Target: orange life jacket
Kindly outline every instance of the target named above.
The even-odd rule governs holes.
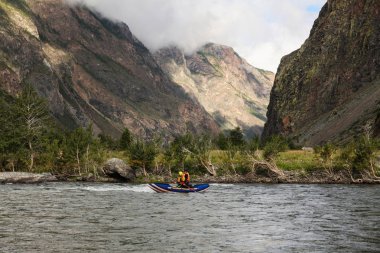
[[[184,175],[185,182],[188,183],[190,182],[190,174],[187,172],[185,172]]]

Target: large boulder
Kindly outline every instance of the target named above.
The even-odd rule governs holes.
[[[38,174],[22,172],[1,172],[0,175],[0,183],[34,183],[51,182],[59,180],[53,175],[49,173]]]
[[[126,181],[133,181],[136,177],[134,172],[133,169],[122,160],[117,158],[112,158],[108,160],[107,160],[103,168],[103,172],[108,176],[119,180]]]

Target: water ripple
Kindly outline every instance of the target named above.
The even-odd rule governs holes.
[[[208,192],[193,194],[156,194],[145,185],[61,183],[50,183],[38,185],[0,185],[0,252],[168,252],[380,252],[380,186],[308,185],[246,185],[212,184]]]

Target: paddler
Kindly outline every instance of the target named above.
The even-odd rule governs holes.
[[[186,187],[191,188],[192,188],[192,185],[190,183],[190,175],[187,169],[185,169],[184,172],[185,183]]]
[[[177,179],[177,183],[178,187],[184,188],[187,187],[185,183],[185,174],[181,171],[179,171]]]

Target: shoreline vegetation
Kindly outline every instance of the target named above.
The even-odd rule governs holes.
[[[85,128],[77,128],[73,130],[64,130],[55,123],[54,119],[50,116],[46,101],[39,97],[30,84],[26,84],[20,95],[15,98],[0,92],[0,183],[20,183],[54,181],[126,182],[138,183],[157,182],[174,182],[178,171],[188,169],[192,177],[192,182],[231,183],[380,183],[380,140],[371,138],[370,132],[340,146],[329,142],[321,146],[304,148],[295,146],[292,142],[281,136],[273,136],[263,141],[257,136],[246,138],[239,127],[221,133],[217,136],[184,134],[168,139],[159,135],[144,139],[135,136],[126,128],[119,140],[102,134],[95,136],[91,125]],[[105,169],[105,165],[112,158],[118,160],[119,165],[109,171]]]
[[[31,170],[26,162],[24,169],[16,167],[0,167],[0,183],[82,182],[116,183],[120,182],[141,183],[161,182],[174,183],[178,171],[188,167],[191,174],[193,183],[259,183],[312,184],[380,184],[380,153],[377,148],[378,143],[363,136],[356,141],[348,144],[343,148],[328,144],[314,148],[290,149],[285,139],[275,136],[263,146],[258,138],[254,138],[249,142],[242,140],[243,146],[227,146],[222,149],[214,149],[219,145],[230,138],[236,132],[241,133],[240,129],[231,130],[227,136],[221,133],[215,140],[208,139],[210,150],[203,148],[201,152],[193,146],[197,138],[203,139],[207,137],[195,137],[189,134],[175,138],[166,148],[160,148],[159,141],[150,141],[134,140],[127,128],[120,140],[114,141],[108,137],[91,137],[91,128],[73,131],[84,133],[91,138],[95,138],[90,142],[97,142],[96,149],[92,149],[88,142],[82,150],[82,153],[76,150],[77,158],[71,161],[64,162],[64,155],[61,149],[56,150],[53,163],[41,163],[40,155],[35,155],[36,167]],[[127,169],[131,170],[134,175],[132,179],[109,175],[104,170],[106,162],[112,157],[116,157],[125,162]],[[99,157],[95,160],[92,152],[98,153]],[[7,164],[8,160],[2,160],[2,164]],[[120,145],[126,145],[123,149]]]

